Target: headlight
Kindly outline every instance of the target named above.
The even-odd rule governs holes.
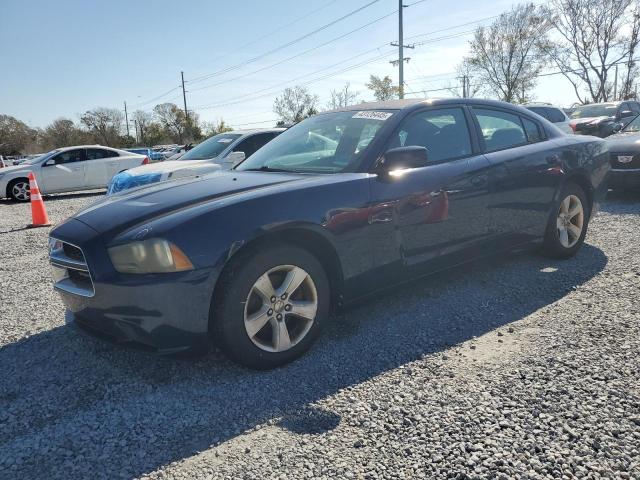
[[[177,272],[191,270],[194,268],[187,256],[175,245],[163,239],[153,238],[143,241],[139,241],[108,248],[108,252],[115,269],[121,273],[139,274]]]

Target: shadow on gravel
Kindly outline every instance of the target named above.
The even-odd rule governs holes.
[[[86,191],[76,193],[62,194],[58,194],[44,195],[44,202],[72,199],[87,198],[103,196],[107,192],[103,189],[100,190]],[[0,205],[16,205],[21,203],[10,199],[0,199]]]
[[[640,191],[621,190],[613,190],[608,192],[606,201],[601,203],[601,211],[613,214],[638,214],[638,207],[640,204]]]
[[[529,254],[516,254],[499,259],[482,260],[411,284],[344,313],[327,327],[318,344],[302,360],[270,372],[253,372],[234,365],[217,352],[195,359],[169,359],[105,343],[66,326],[37,334],[0,349],[0,471],[11,472],[12,478],[136,477],[230,439],[260,423],[279,418],[277,425],[293,432],[312,434],[332,430],[342,421],[339,416],[312,404],[340,390],[351,387],[412,361],[514,322],[556,301],[603,270],[608,260],[601,250],[586,244],[574,260],[553,261]],[[434,368],[434,375],[444,375],[448,372]]]

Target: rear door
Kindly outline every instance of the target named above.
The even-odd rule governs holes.
[[[78,148],[61,152],[55,155],[42,165],[41,171],[41,175],[43,187],[42,192],[60,192],[78,190],[86,188],[85,177],[86,157],[84,148]]]
[[[113,175],[117,173],[118,165],[118,153],[112,150],[101,148],[86,148],[86,154],[87,160],[85,178],[88,186],[98,188],[106,186]]]
[[[554,142],[546,138],[543,128],[532,116],[521,115],[497,108],[474,107],[472,108],[486,157],[492,165],[490,183],[489,207],[492,213],[491,226],[492,232],[512,244],[514,235],[526,242],[532,236],[538,237],[544,230],[554,195],[561,178],[561,147]]]

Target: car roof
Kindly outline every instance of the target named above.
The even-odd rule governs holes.
[[[469,105],[484,106],[504,107],[512,109],[521,109],[522,106],[500,101],[487,99],[465,98],[412,98],[410,99],[400,99],[376,102],[366,102],[321,113],[322,114],[334,112],[347,111],[382,110],[392,109],[397,110],[408,110],[417,108],[420,106],[440,106],[465,104]]]

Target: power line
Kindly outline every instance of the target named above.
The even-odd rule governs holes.
[[[341,35],[321,44],[308,49],[295,55],[269,65],[233,78],[224,80],[211,84],[193,89],[189,91],[197,91],[207,89],[216,86],[235,81],[260,72],[264,71],[305,55],[310,52],[326,46],[334,42],[344,38],[352,34],[378,22],[395,14],[397,12],[393,11],[346,33]]]
[[[191,82],[196,83],[220,74],[235,70],[247,65],[286,48],[314,35],[332,26],[341,21],[354,15],[376,3],[381,0],[373,0],[368,3],[322,26],[293,40],[265,52],[259,55],[229,67],[202,76],[196,81]]]
[[[213,59],[210,61],[216,61],[238,52],[247,47],[255,44],[262,40],[282,31],[283,30],[303,20],[333,4],[338,0],[331,0],[323,5],[292,21],[244,44],[237,48]],[[199,76],[191,80],[191,82],[196,82],[203,76]]]

